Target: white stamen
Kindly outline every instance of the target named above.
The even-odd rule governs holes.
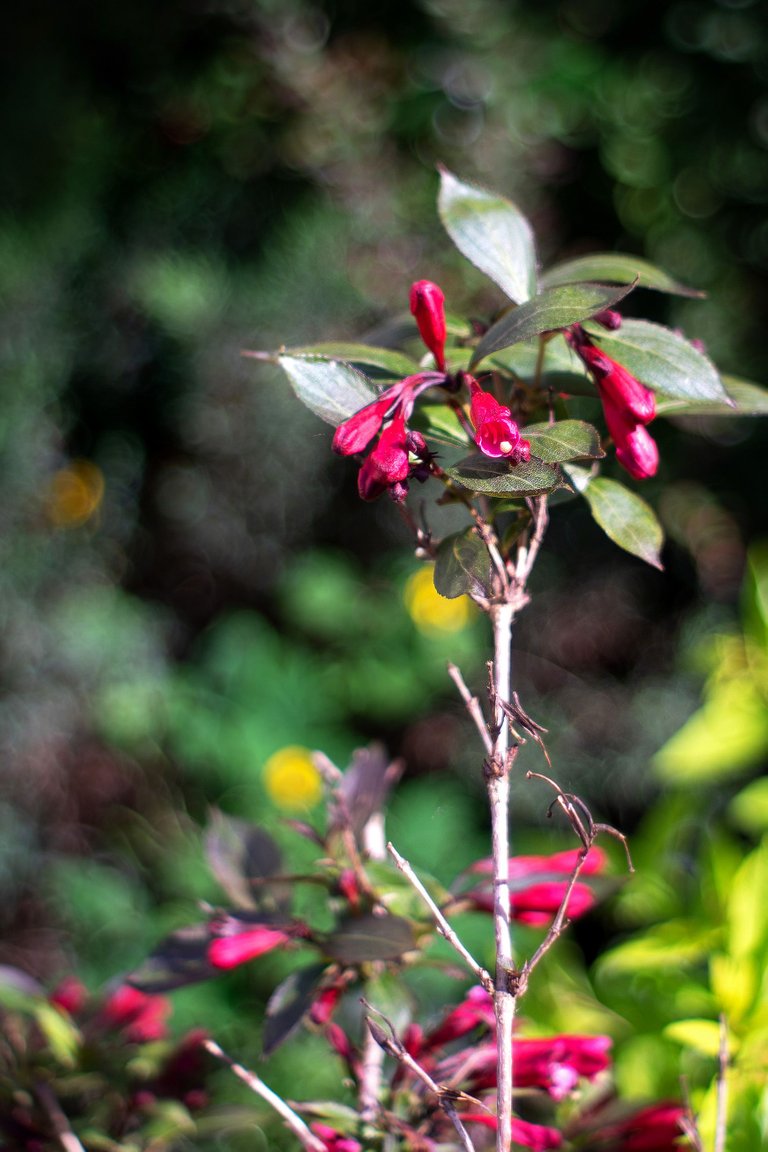
[[[513,445],[508,441],[502,441],[499,445],[501,452],[505,455],[511,453],[513,449]]]

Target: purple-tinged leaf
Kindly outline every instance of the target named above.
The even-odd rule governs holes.
[[[493,280],[511,300],[519,304],[531,298],[536,293],[536,254],[534,237],[529,222],[515,204],[503,197],[462,181],[442,168],[438,208],[442,223],[456,246],[468,260]]]
[[[194,925],[177,930],[165,938],[142,964],[128,976],[127,981],[131,986],[152,994],[165,992],[212,978],[218,971],[206,958],[212,934],[206,925]]]
[[[453,534],[445,538],[439,546],[434,570],[434,582],[437,593],[446,598],[455,598],[467,594],[475,594],[487,598],[491,591],[491,565],[489,553],[484,543],[472,528],[465,532]]]
[[[327,966],[321,963],[311,965],[293,972],[274,990],[267,1004],[262,1043],[264,1057],[271,1055],[297,1028],[317,997],[320,983]]]
[[[351,764],[344,773],[329,810],[329,835],[350,827],[359,843],[366,825],[374,814],[380,811],[390,790],[400,777],[403,767],[402,761],[392,761],[380,744],[373,744],[368,747],[355,750]]]
[[[374,961],[394,961],[415,948],[416,942],[412,925],[408,920],[392,915],[378,916],[371,913],[358,916],[348,916],[341,920],[335,930],[330,934],[325,943],[325,950],[328,956],[345,965],[354,965]]]
[[[671,294],[695,298],[703,297],[704,293],[690,288],[677,281],[663,270],[641,258],[621,253],[595,253],[576,258],[556,265],[544,273],[541,278],[542,285],[547,288],[561,285],[586,281],[597,281],[608,283],[631,284]]]
[[[282,857],[277,844],[265,831],[246,821],[214,811],[205,839],[206,857],[214,875],[224,891],[234,904],[242,908],[284,912],[290,904],[290,893],[284,884],[264,885],[262,881],[278,874],[282,867]]]
[[[470,370],[486,357],[519,342],[526,341],[545,332],[556,331],[586,320],[595,314],[617,303],[631,291],[633,286],[614,286],[591,283],[565,285],[548,289],[517,307],[506,312],[482,337],[470,361]]]

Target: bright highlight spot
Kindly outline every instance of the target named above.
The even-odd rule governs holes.
[[[417,628],[424,634],[452,633],[462,630],[471,620],[471,602],[467,596],[448,599],[439,595],[434,586],[432,566],[426,566],[421,568],[409,577],[404,590],[404,599],[407,610]]]
[[[58,527],[65,528],[77,527],[88,521],[98,510],[104,494],[104,478],[100,469],[88,460],[79,459],[73,461],[69,466],[56,472],[51,480],[47,495],[47,514],[52,523]]]
[[[312,761],[310,751],[302,746],[287,746],[274,753],[264,765],[264,776],[266,791],[273,802],[280,808],[296,810],[312,807],[320,798],[322,790],[321,778]]]

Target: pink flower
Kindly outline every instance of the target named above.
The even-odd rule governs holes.
[[[613,1042],[606,1036],[586,1036],[565,1034],[547,1038],[515,1038],[513,1045],[514,1075],[515,1083],[520,1087],[542,1088],[556,1101],[563,1100],[576,1088],[581,1077],[590,1081],[610,1066],[609,1051]]]
[[[495,1026],[495,1015],[492,997],[482,987],[477,986],[470,989],[465,1000],[448,1013],[442,1023],[425,1037],[424,1046],[430,1050],[444,1045],[465,1035],[482,1023],[490,1027]]]
[[[521,439],[519,427],[511,415],[510,409],[502,405],[489,393],[482,390],[474,378],[467,376],[470,390],[470,417],[475,430],[475,441],[482,453],[492,458],[506,457],[515,464],[530,458],[530,442]]]
[[[310,1125],[312,1130],[324,1144],[327,1152],[362,1152],[362,1145],[357,1141],[351,1138],[343,1136],[325,1124],[317,1122]]]
[[[380,429],[387,414],[402,389],[402,383],[385,391],[380,398],[363,408],[337,427],[332,444],[333,452],[343,456],[353,455],[364,450]]]
[[[662,1102],[645,1107],[617,1124],[611,1126],[600,1133],[601,1139],[610,1141],[610,1147],[615,1148],[617,1152],[680,1152],[682,1146],[679,1142],[682,1135],[681,1121],[685,1115],[684,1107],[674,1102]]]
[[[109,997],[103,1005],[102,1014],[107,1023],[123,1032],[128,1040],[138,1043],[143,1043],[164,1038],[167,1034],[166,1022],[172,1010],[170,1002],[165,997],[145,993],[129,985],[121,985]]]
[[[224,970],[234,968],[276,948],[290,939],[289,934],[283,930],[270,928],[264,925],[258,926],[233,934],[219,936],[210,942],[207,952],[207,958],[210,964],[217,968]]]
[[[581,849],[571,849],[548,855],[524,855],[509,858],[508,875],[510,880],[549,873],[571,874],[578,864],[581,854]],[[593,875],[601,873],[607,862],[607,856],[601,848],[593,846],[589,849],[580,872],[585,875]],[[484,858],[473,863],[468,871],[492,875],[493,863],[491,858]]]
[[[603,409],[608,430],[615,443],[617,461],[637,480],[653,477],[658,469],[659,459],[658,447],[642,423],[637,421],[623,409],[615,405],[603,396]]]
[[[67,976],[54,988],[49,997],[49,1002],[71,1016],[77,1015],[85,1005],[87,997],[87,991],[84,985],[73,976]]]
[[[415,319],[424,343],[434,357],[437,369],[445,373],[445,357],[444,352],[446,337],[446,324],[444,306],[444,294],[437,284],[424,280],[413,283],[410,292],[410,309]]]
[[[512,1122],[512,1142],[534,1150],[534,1152],[547,1152],[551,1149],[556,1149],[562,1147],[562,1135],[558,1130],[548,1127],[532,1123],[513,1117]],[[458,1118],[464,1123],[479,1123],[495,1131],[498,1126],[497,1117],[484,1113],[459,1113]]]
[[[511,914],[514,921],[533,926],[547,926],[559,909],[568,889],[568,881],[555,881],[532,885],[524,890],[511,893]],[[594,906],[595,895],[587,885],[576,882],[568,898],[567,915],[572,919],[582,916]]]
[[[388,489],[398,496],[408,476],[410,464],[406,438],[405,416],[399,411],[388,427],[384,429],[376,446],[363,463],[358,476],[358,491],[363,500],[370,501],[375,499]]]

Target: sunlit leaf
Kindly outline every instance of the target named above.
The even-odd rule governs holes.
[[[442,169],[438,207],[441,220],[456,246],[468,260],[487,275],[517,304],[527,300],[536,293],[536,254],[534,237],[527,219],[512,202],[498,195],[461,181],[447,170]]]
[[[317,997],[319,984],[327,965],[319,963],[292,972],[273,992],[267,1004],[262,1039],[263,1056],[271,1055],[297,1028]]]
[[[52,1004],[44,1001],[37,1004],[34,1011],[34,1016],[53,1054],[58,1061],[66,1066],[73,1066],[82,1040],[81,1035],[69,1016],[61,1012]]]
[[[443,468],[446,474],[469,490],[495,496],[518,496],[522,498],[547,492],[565,485],[558,468],[533,460],[514,465],[503,459],[493,459],[480,454],[473,454],[453,466]]]
[[[309,409],[329,424],[337,425],[374,400],[379,395],[372,382],[362,373],[350,365],[339,360],[285,355],[280,355],[277,361],[286,373],[297,396]]]
[[[285,355],[303,358],[307,357],[314,358],[320,357],[326,360],[342,361],[354,365],[379,369],[398,379],[411,375],[419,371],[419,365],[414,359],[397,350],[372,346],[360,343],[341,341],[329,341],[290,349]]]
[[[718,931],[687,920],[671,920],[658,925],[604,953],[596,963],[599,976],[624,977],[632,973],[681,968],[706,958],[719,939]]]
[[[454,534],[445,538],[439,546],[434,570],[435,588],[440,595],[450,599],[466,594],[489,595],[491,564],[487,548],[476,532],[471,529],[463,533]]]
[[[577,285],[565,285],[548,289],[517,307],[506,312],[482,337],[470,361],[470,370],[486,357],[520,341],[526,341],[542,333],[558,330],[586,320],[597,312],[610,307],[622,299],[631,291],[631,287],[586,283]]]
[[[530,441],[532,454],[546,463],[556,463],[588,458],[599,458],[605,455],[600,445],[600,437],[598,431],[590,424],[577,420],[562,420],[552,424],[544,423],[527,425],[523,430],[524,437]]]
[[[657,398],[657,411],[659,415],[671,416],[675,415],[730,418],[768,415],[768,390],[752,382],[729,375],[722,375],[721,378],[732,404],[719,400],[699,400],[687,401],[661,396]]]
[[[738,827],[749,834],[760,836],[768,831],[768,778],[763,777],[753,781],[740,791],[731,801],[728,807],[728,812],[730,817]]]
[[[720,1050],[720,1026],[718,1022],[704,1019],[689,1019],[672,1022],[663,1029],[663,1035],[686,1048],[690,1048],[707,1056],[716,1057]],[[729,1036],[729,1053],[733,1055],[738,1048],[733,1037]]]
[[[727,404],[729,398],[717,369],[708,357],[680,334],[666,327],[646,321],[628,319],[615,332],[608,332],[596,325],[587,325],[598,346],[646,385],[668,397],[684,400],[714,401]]]
[[[566,472],[576,488],[585,498],[596,522],[615,544],[653,566],[662,569],[660,552],[663,542],[663,531],[654,511],[643,499],[620,483],[609,478],[599,477],[592,478],[588,470],[566,465]]]
[[[421,432],[432,441],[445,444],[467,447],[467,435],[459,421],[455,411],[446,404],[419,403],[416,407],[408,426]]]
[[[662,269],[639,257],[620,253],[595,253],[561,263],[547,270],[541,277],[542,286],[547,287],[584,281],[599,281],[609,283],[632,284],[672,294],[690,297],[700,297],[705,295],[678,282]]]
[[[369,913],[359,916],[346,916],[326,941],[325,950],[329,956],[343,964],[356,964],[378,960],[395,960],[416,947],[413,929],[409,921],[393,915],[377,916]]]
[[[765,896],[768,891],[768,841],[763,841],[743,862],[732,883],[727,907],[729,952],[735,957],[759,956],[768,940],[768,901]]]

